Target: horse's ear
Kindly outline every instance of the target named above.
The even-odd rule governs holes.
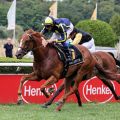
[[[34,31],[35,30],[30,29],[25,32],[29,34],[34,33]]]

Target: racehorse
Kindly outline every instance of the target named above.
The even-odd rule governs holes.
[[[47,46],[45,48],[43,45],[43,36],[38,32],[36,32],[32,30],[27,30],[22,36],[20,42],[20,46],[17,52],[16,51],[16,56],[19,60],[20,59],[30,51],[32,51],[34,56],[33,68],[33,72],[27,75],[24,75],[21,79],[20,84],[18,90],[18,103],[21,103],[22,99],[22,97],[21,96],[23,83],[28,80],[32,81],[37,80],[39,81],[43,79],[46,79],[46,82],[42,85],[40,86],[41,90],[46,97],[49,97],[49,95],[45,90],[46,87],[53,84],[62,78],[65,78],[65,83],[64,81],[65,89],[65,93],[63,97],[62,97],[59,105],[57,109],[58,110],[60,110],[68,96],[76,92],[78,88],[79,83],[82,82],[82,78],[87,75],[88,78],[92,73],[95,66],[100,73],[101,73],[102,77],[104,76],[109,79],[115,80],[118,82],[119,82],[120,76],[119,74],[116,74],[116,72],[106,71],[104,69],[96,60],[86,47],[80,45],[76,45],[76,48],[81,52],[83,59],[83,63],[79,63],[71,66],[70,65],[67,71],[66,75],[63,76],[64,66],[63,60],[62,62],[60,59],[60,55],[58,54],[58,50],[55,48],[53,44],[47,44]],[[110,82],[106,80],[104,83],[110,88],[116,99],[119,99],[120,97],[116,95],[113,86],[111,86]],[[73,87],[71,91],[70,89],[70,82],[68,82],[72,79],[75,79],[75,82]],[[111,63],[115,64],[113,60]]]
[[[109,52],[105,52],[99,51],[100,52],[96,52],[92,53],[93,56],[99,64],[101,64],[104,69],[106,70],[110,70],[112,72],[119,72],[119,70],[117,66],[119,66],[120,68],[120,61],[115,58],[114,54]],[[59,87],[55,93],[53,95],[47,102],[42,105],[43,108],[47,108],[50,104],[51,105],[54,100],[64,89],[64,81]],[[84,77],[82,80],[82,81],[87,80],[92,77],[97,75],[98,76],[100,75],[96,69],[94,69],[92,75],[91,74],[88,78]],[[80,97],[79,91],[77,89],[76,95],[75,93],[78,102],[78,106],[82,106],[82,103]],[[103,82],[103,84],[106,80],[106,78],[103,79],[104,78],[99,78],[102,79]],[[74,81],[70,81],[71,83],[71,86],[73,86],[73,83],[71,82],[75,82]],[[51,93],[54,91],[51,87],[50,90],[52,91]],[[111,61],[116,61],[112,63],[111,62]],[[112,86],[112,85],[110,82],[109,84]]]

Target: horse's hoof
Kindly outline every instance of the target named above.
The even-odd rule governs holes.
[[[61,109],[57,109],[55,110],[56,112],[61,111]]]
[[[18,100],[17,105],[19,105],[23,104],[23,100]]]
[[[57,106],[56,111],[61,111],[62,105],[63,107],[64,102],[60,101],[58,102],[57,103],[58,108]]]
[[[48,108],[48,105],[44,104],[40,106],[43,108]]]
[[[59,105],[56,109],[56,111],[61,111],[61,109],[63,105],[62,103],[61,105]]]
[[[118,96],[118,100],[120,100],[120,96]]]
[[[80,104],[78,104],[78,107],[82,107],[82,105]]]
[[[48,91],[51,95],[55,90],[54,88],[49,88]]]
[[[120,100],[120,96],[118,96],[114,98],[117,100]]]

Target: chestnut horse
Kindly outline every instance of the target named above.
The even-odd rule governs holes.
[[[20,84],[18,90],[18,103],[21,103],[22,99],[21,95],[22,91],[22,87],[24,82],[28,80],[32,81],[37,80],[39,81],[43,79],[46,79],[46,82],[42,85],[40,86],[41,90],[46,97],[49,97],[49,95],[45,90],[46,87],[55,83],[60,79],[62,78],[65,78],[65,83],[64,81],[65,88],[65,92],[63,96],[59,102],[60,103],[57,109],[58,110],[60,110],[68,96],[74,93],[78,90],[79,83],[81,83],[84,76],[87,75],[87,77],[91,76],[91,75],[95,66],[100,73],[101,73],[102,78],[103,76],[109,79],[115,80],[119,82],[120,76],[119,74],[116,74],[116,72],[106,71],[96,60],[86,47],[80,45],[76,45],[77,48],[81,53],[83,57],[84,62],[70,66],[69,67],[67,72],[65,76],[63,77],[62,74],[64,70],[64,65],[63,61],[61,61],[57,50],[56,49],[53,45],[49,44],[48,43],[46,47],[43,46],[43,36],[38,32],[33,31],[31,30],[27,30],[22,36],[20,42],[20,46],[17,52],[16,51],[16,56],[19,60],[20,59],[26,54],[30,51],[32,51],[34,56],[33,68],[33,72],[31,74],[25,75],[21,78]],[[110,81],[105,80],[107,81],[103,82],[110,88],[116,99],[119,99],[120,97],[116,95],[116,94],[113,88],[110,84]],[[72,89],[70,91],[70,82],[68,82],[72,79],[75,79],[75,83]],[[111,61],[111,63],[115,64],[114,61]]]

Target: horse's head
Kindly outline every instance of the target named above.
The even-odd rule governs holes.
[[[36,32],[32,30],[29,30],[25,32],[22,36],[20,40],[20,42],[19,47],[16,53],[17,60],[18,59],[22,59],[22,57],[28,53],[30,51],[32,51],[36,46],[37,48],[37,44],[36,41],[38,41],[40,46],[42,46],[42,40],[40,39],[41,37],[40,33]]]

